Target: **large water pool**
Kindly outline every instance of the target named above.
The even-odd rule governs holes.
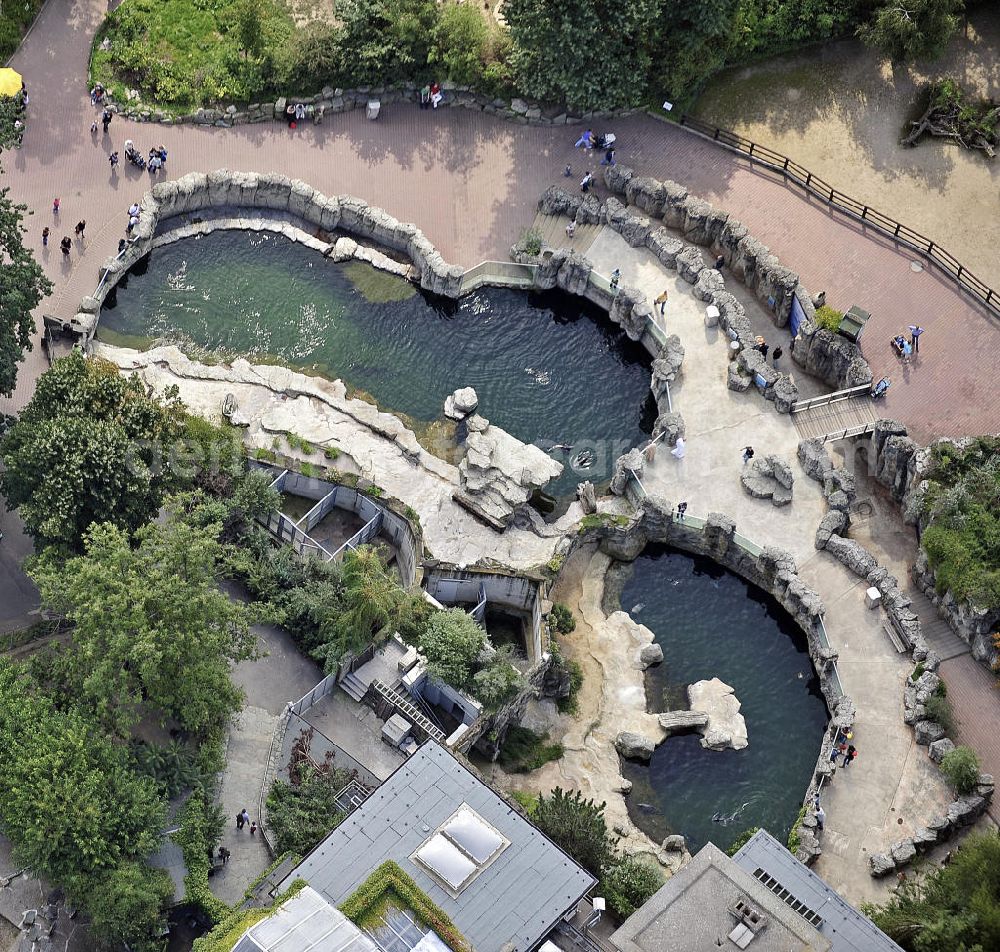
[[[591,465],[571,467],[548,490],[560,494],[571,492],[582,477],[599,482],[609,477],[616,457],[639,442],[651,431],[656,411],[650,392],[650,358],[643,348],[626,337],[601,310],[580,299],[560,293],[533,294],[505,289],[482,289],[456,302],[424,294],[407,282],[358,262],[338,264],[281,236],[223,230],[198,239],[183,240],[153,251],[103,309],[97,337],[109,342],[144,347],[157,340],[189,342],[215,352],[280,363],[343,381],[371,395],[383,408],[408,415],[418,427],[440,418],[445,397],[457,387],[475,386],[483,415],[525,442],[572,445],[553,454],[566,464],[585,451]]]
[[[635,561],[621,596],[621,607],[654,632],[665,662],[646,673],[651,710],[687,708],[686,685],[716,676],[734,687],[747,727],[749,746],[741,751],[710,751],[700,747],[700,735],[673,736],[658,747],[649,765],[625,762],[623,775],[635,785],[628,799],[630,812],[637,825],[658,841],[671,832],[684,834],[692,853],[709,840],[724,849],[747,827],[762,826],[784,841],[797,814],[816,761],[828,713],[807,652],[805,637],[788,614],[770,597],[713,562],[662,547],[650,547]]]

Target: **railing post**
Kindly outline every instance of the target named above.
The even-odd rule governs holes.
[[[718,127],[715,128],[714,136],[714,140],[718,140],[721,132],[721,129]]]
[[[964,269],[964,266],[960,265],[959,266],[957,276],[958,279],[961,280]]]
[[[805,182],[805,187],[809,187],[811,183],[812,175],[810,171],[807,175]]]
[[[784,160],[783,167],[783,171],[787,172],[789,164],[789,159],[787,156]]]
[[[752,156],[754,151],[755,143],[751,142],[748,154]]]
[[[862,220],[865,220],[868,209],[868,205],[864,205],[863,208],[861,215]]]
[[[929,256],[932,252],[934,248],[935,244],[933,241],[930,241],[927,249],[927,253]]]
[[[897,223],[894,230],[893,235],[894,233],[894,237],[898,237],[901,226],[901,224]]]

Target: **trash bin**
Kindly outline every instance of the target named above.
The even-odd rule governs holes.
[[[369,120],[376,120],[380,111],[380,100],[374,99],[368,101],[367,104],[366,115]]]

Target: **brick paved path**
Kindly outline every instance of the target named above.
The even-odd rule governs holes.
[[[107,8],[102,0],[50,0],[12,63],[26,78],[32,100],[29,126],[22,151],[5,155],[6,185],[36,213],[29,221],[28,242],[40,252],[40,228],[49,224],[56,239],[41,258],[57,289],[40,311],[71,315],[79,298],[94,288],[100,262],[115,249],[125,223],[124,209],[148,187],[149,175],[129,169],[110,179],[106,154],[130,136],[143,150],[161,142],[169,148],[169,175],[222,167],[280,172],[299,177],[328,193],[351,193],[381,205],[401,219],[417,223],[450,261],[469,266],[487,258],[507,258],[507,249],[533,220],[536,198],[546,185],[562,181],[561,170],[568,161],[580,172],[588,159],[572,148],[574,130],[513,125],[481,113],[450,109],[427,112],[394,103],[372,124],[358,111],[292,132],[277,123],[226,130],[132,124],[115,118],[110,140],[92,139],[88,129],[94,113],[87,96],[86,67],[91,38]],[[621,144],[619,159],[646,174],[674,178],[739,217],[816,291],[826,289],[833,305],[862,304],[874,313],[863,345],[876,373],[891,372],[894,382],[884,412],[907,422],[918,439],[1000,429],[1000,390],[992,385],[1000,370],[1000,329],[938,274],[910,270],[911,256],[737,157],[683,130],[642,115],[612,124]],[[914,319],[925,326],[924,355],[905,371],[893,359],[886,341]],[[76,246],[69,262],[62,262],[56,243],[81,218],[88,220],[86,248]],[[23,404],[43,364],[36,353],[27,365],[13,407]],[[50,201],[62,197],[62,221],[54,227]],[[850,182],[835,183],[850,193]]]

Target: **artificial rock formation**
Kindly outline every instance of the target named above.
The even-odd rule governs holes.
[[[523,443],[476,413],[467,420],[468,433],[465,456],[459,465],[460,489],[454,496],[455,500],[478,515],[488,524],[497,529],[505,528],[515,510],[527,503],[533,492],[561,474],[563,466],[536,446]]]
[[[464,387],[456,390],[445,399],[444,412],[448,418],[459,421],[464,419],[475,411],[478,406],[478,395],[473,387]]]
[[[688,696],[691,710],[707,714],[707,724],[703,727],[701,745],[706,748],[717,750],[729,748],[738,750],[747,747],[748,741],[745,720],[739,712],[741,705],[735,696],[734,689],[717,678],[697,682],[688,687]]]
[[[741,475],[741,483],[745,491],[752,497],[762,499],[770,499],[773,505],[778,507],[788,505],[792,499],[792,489],[794,478],[789,464],[775,455],[755,456],[744,464]]]

